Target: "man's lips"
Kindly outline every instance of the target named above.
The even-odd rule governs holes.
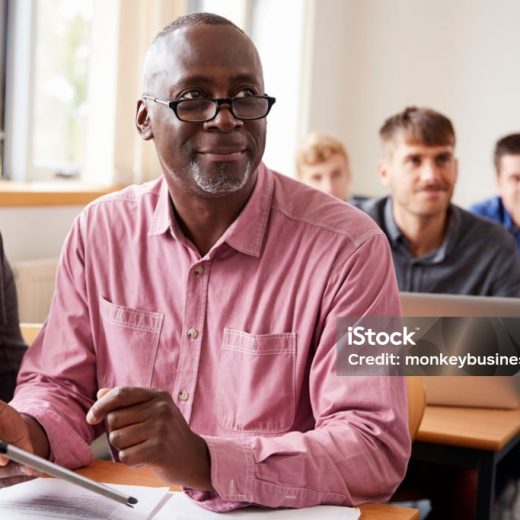
[[[217,148],[213,149],[202,150],[197,153],[207,160],[214,161],[236,161],[241,159],[245,153],[245,149],[232,149]]]
[[[416,190],[417,193],[423,193],[430,194],[443,193],[448,191],[447,187],[435,186],[426,186],[428,187],[423,187]]]

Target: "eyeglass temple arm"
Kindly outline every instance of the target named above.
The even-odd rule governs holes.
[[[151,96],[147,95],[143,95],[143,98],[147,100],[150,100],[157,103],[162,104],[166,106],[169,106],[169,101],[164,100]]]

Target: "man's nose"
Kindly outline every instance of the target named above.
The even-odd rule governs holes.
[[[232,113],[231,108],[229,104],[223,104],[218,107],[217,115],[211,120],[205,123],[205,127],[208,129],[217,129],[223,132],[228,132],[240,127],[243,126],[243,121],[234,117]]]
[[[322,182],[322,191],[330,195],[334,195],[334,184],[331,178],[329,177],[325,177]]]
[[[425,162],[421,170],[421,178],[423,181],[427,181],[431,182],[439,180],[441,176],[440,173],[440,169],[435,163],[431,162]]]

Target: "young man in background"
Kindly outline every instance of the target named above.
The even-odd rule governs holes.
[[[304,138],[297,149],[296,159],[298,179],[303,182],[343,201],[348,201],[350,196],[350,187],[352,179],[348,155],[344,146],[338,139],[331,135],[322,133],[311,133]]]
[[[455,156],[455,133],[452,123],[446,116],[428,108],[409,107],[386,120],[380,130],[382,157],[379,162],[379,175],[383,184],[389,188],[391,196],[363,201],[355,205],[369,214],[387,235],[391,248],[400,291],[425,292],[520,297],[520,263],[513,238],[500,226],[471,214],[451,202],[458,174],[458,165]]]

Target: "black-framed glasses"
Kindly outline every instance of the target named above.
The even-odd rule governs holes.
[[[180,121],[187,122],[208,122],[215,118],[223,105],[227,105],[234,118],[242,120],[253,120],[265,118],[269,113],[276,99],[267,95],[230,98],[212,99],[205,98],[170,100],[157,98],[149,95],[143,95],[143,98],[169,107]]]

